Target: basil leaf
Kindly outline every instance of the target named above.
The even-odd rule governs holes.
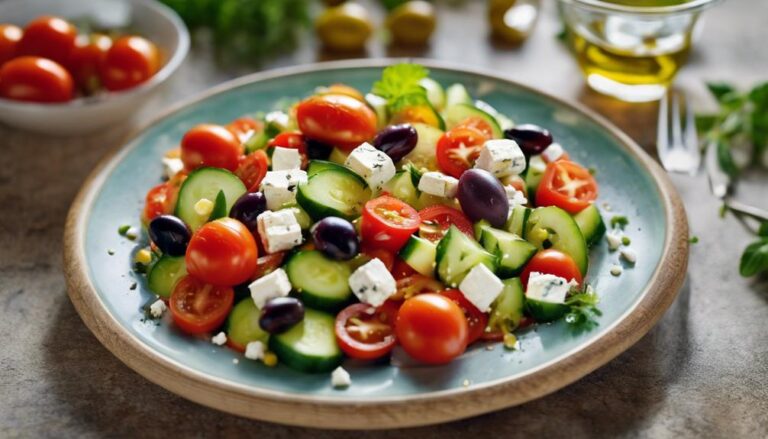
[[[723,82],[708,82],[706,85],[712,95],[720,102],[721,102],[726,95],[731,94],[736,92],[736,89],[730,84]]]
[[[740,274],[744,277],[749,277],[768,270],[768,238],[764,238],[759,241],[752,243],[747,247],[742,255],[740,262]]]
[[[226,197],[223,191],[224,190],[220,190],[217,195],[214,203],[214,207],[208,221],[213,221],[220,218],[227,216],[226,205]]]
[[[768,238],[768,221],[765,221],[761,223],[761,224],[758,231],[758,236],[764,237]]]
[[[722,170],[726,173],[732,177],[738,176],[739,170],[735,163],[728,144],[723,141],[718,141],[716,146],[717,148],[717,156],[718,162]]]
[[[762,107],[768,107],[768,82],[765,82],[756,86],[750,91],[749,96],[749,100],[753,102],[756,105]]]

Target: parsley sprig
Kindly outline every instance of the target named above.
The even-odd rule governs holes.
[[[419,105],[428,102],[426,89],[420,85],[420,81],[428,76],[429,72],[425,67],[417,64],[402,63],[387,67],[383,70],[381,79],[373,84],[372,93],[386,99],[388,110],[393,113],[407,107]]]
[[[573,295],[568,298],[565,303],[570,309],[563,319],[576,331],[582,331],[592,329],[598,325],[596,318],[601,316],[602,313],[597,306],[599,302],[599,298],[590,285],[587,285],[584,291]]]

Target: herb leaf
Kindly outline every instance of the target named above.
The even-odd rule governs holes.
[[[377,95],[387,100],[390,111],[396,111],[408,106],[418,105],[428,101],[426,91],[419,83],[420,80],[427,77],[429,72],[425,67],[415,64],[402,63],[385,68],[382,73],[382,78],[373,85],[372,92]]]
[[[762,239],[749,245],[742,255],[740,262],[740,274],[745,277],[749,277],[759,273],[768,271],[768,238],[762,238]]]
[[[571,308],[565,316],[565,321],[575,330],[579,331],[592,329],[598,325],[596,318],[603,314],[598,308],[599,298],[589,284],[583,292],[573,295],[566,300],[565,304]]]
[[[712,94],[718,101],[718,102],[722,102],[725,96],[736,91],[736,89],[730,84],[723,82],[710,82],[706,84],[708,89]]]

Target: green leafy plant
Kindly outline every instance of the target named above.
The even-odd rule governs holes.
[[[427,77],[429,72],[425,67],[415,64],[402,63],[387,67],[383,70],[381,79],[374,84],[372,90],[373,93],[387,100],[387,107],[391,112],[395,112],[401,109],[409,106],[421,104],[427,100],[426,90],[418,83],[423,79]]]
[[[580,331],[592,329],[598,325],[596,318],[603,314],[598,308],[599,298],[590,285],[587,285],[584,291],[573,295],[568,298],[565,303],[570,309],[564,318],[566,322],[575,330]]]
[[[764,272],[768,272],[768,222],[763,222],[758,231],[759,239],[748,246],[745,250],[740,260],[740,274],[745,277],[753,276]]]

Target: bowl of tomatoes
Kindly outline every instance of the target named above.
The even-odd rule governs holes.
[[[189,33],[180,18],[166,6],[150,0],[71,0],[64,2],[53,0],[8,0],[0,3],[0,122],[19,128],[56,135],[72,135],[98,131],[118,121],[127,120],[146,104],[182,63],[189,49]]]

